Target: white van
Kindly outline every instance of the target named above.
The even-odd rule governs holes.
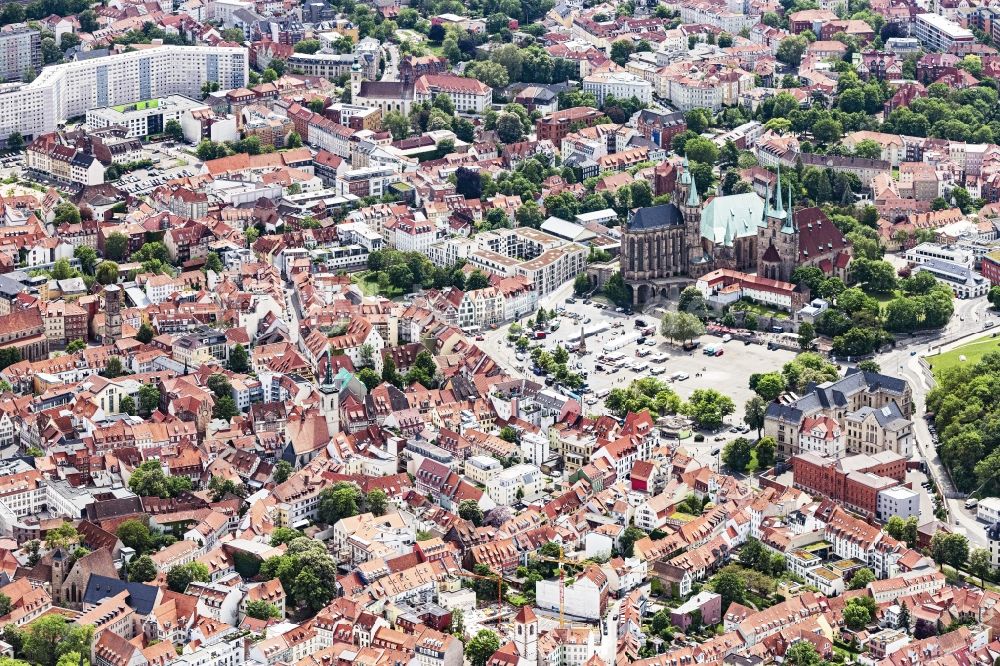
[[[639,373],[646,372],[649,368],[649,363],[644,361],[643,361],[632,364],[632,370]]]
[[[650,374],[655,376],[658,375],[662,374],[666,371],[665,370],[662,366],[654,366],[649,370]]]

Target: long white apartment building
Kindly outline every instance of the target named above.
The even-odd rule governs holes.
[[[0,137],[5,138],[16,130],[29,140],[41,134],[54,131],[69,119],[84,116],[89,110],[176,95],[181,95],[196,99],[200,98],[202,85],[207,82],[217,82],[222,90],[246,86],[248,81],[248,49],[241,47],[176,46],[165,45],[104,57],[66,63],[44,68],[36,79],[29,83],[13,83],[0,86]]]

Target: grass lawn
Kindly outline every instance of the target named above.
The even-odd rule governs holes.
[[[360,287],[366,296],[376,296],[381,295],[391,299],[401,297],[404,293],[402,289],[391,287],[385,292],[381,291],[374,273],[367,271],[358,273],[352,275],[352,282]]]
[[[890,294],[881,295],[869,294],[879,302],[880,308],[883,313],[889,302],[903,296],[902,292],[899,289]]]
[[[753,303],[745,301],[742,301],[741,307],[746,306],[746,311],[754,313],[758,316],[767,317],[771,317],[777,319],[788,319],[788,313],[780,310],[775,309],[759,303]]]
[[[948,352],[927,357],[927,361],[935,372],[940,372],[961,364],[972,364],[979,361],[984,355],[990,352],[1000,352],[1000,339],[988,337],[961,346]],[[966,359],[963,363],[959,358],[964,355]]]

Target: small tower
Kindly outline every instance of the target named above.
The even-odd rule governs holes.
[[[351,69],[351,84],[352,102],[356,103],[356,99],[360,94],[363,77],[362,74],[362,69],[359,63],[355,62]]]
[[[538,660],[537,642],[538,638],[538,619],[530,607],[522,606],[514,620],[515,630],[515,645],[521,659],[520,664],[537,664]]]
[[[122,290],[116,285],[109,285],[104,288],[105,308],[105,329],[103,343],[109,344],[121,339],[122,327],[121,300]]]
[[[326,358],[326,366],[323,381],[319,388],[321,399],[321,412],[325,419],[328,429],[328,433],[331,437],[339,431],[339,394],[333,380],[332,365],[332,355],[328,347]]]
[[[685,226],[685,240],[688,257],[688,271],[692,270],[693,266],[704,259],[704,251],[702,246],[701,225],[701,202],[696,183],[692,175],[685,171],[686,178],[685,191],[685,198],[677,201]]]

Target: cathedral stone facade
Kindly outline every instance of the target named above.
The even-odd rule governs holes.
[[[802,265],[818,266],[827,274],[845,277],[851,248],[840,232],[818,208],[805,208],[793,213],[791,190],[783,192],[779,170],[775,190],[766,201],[754,193],[711,197],[703,204],[686,159],[679,169],[670,203],[637,210],[622,231],[621,266],[623,278],[633,287],[633,301],[639,305],[655,298],[669,298],[696,278],[716,269],[731,269],[788,282],[795,267]]]

